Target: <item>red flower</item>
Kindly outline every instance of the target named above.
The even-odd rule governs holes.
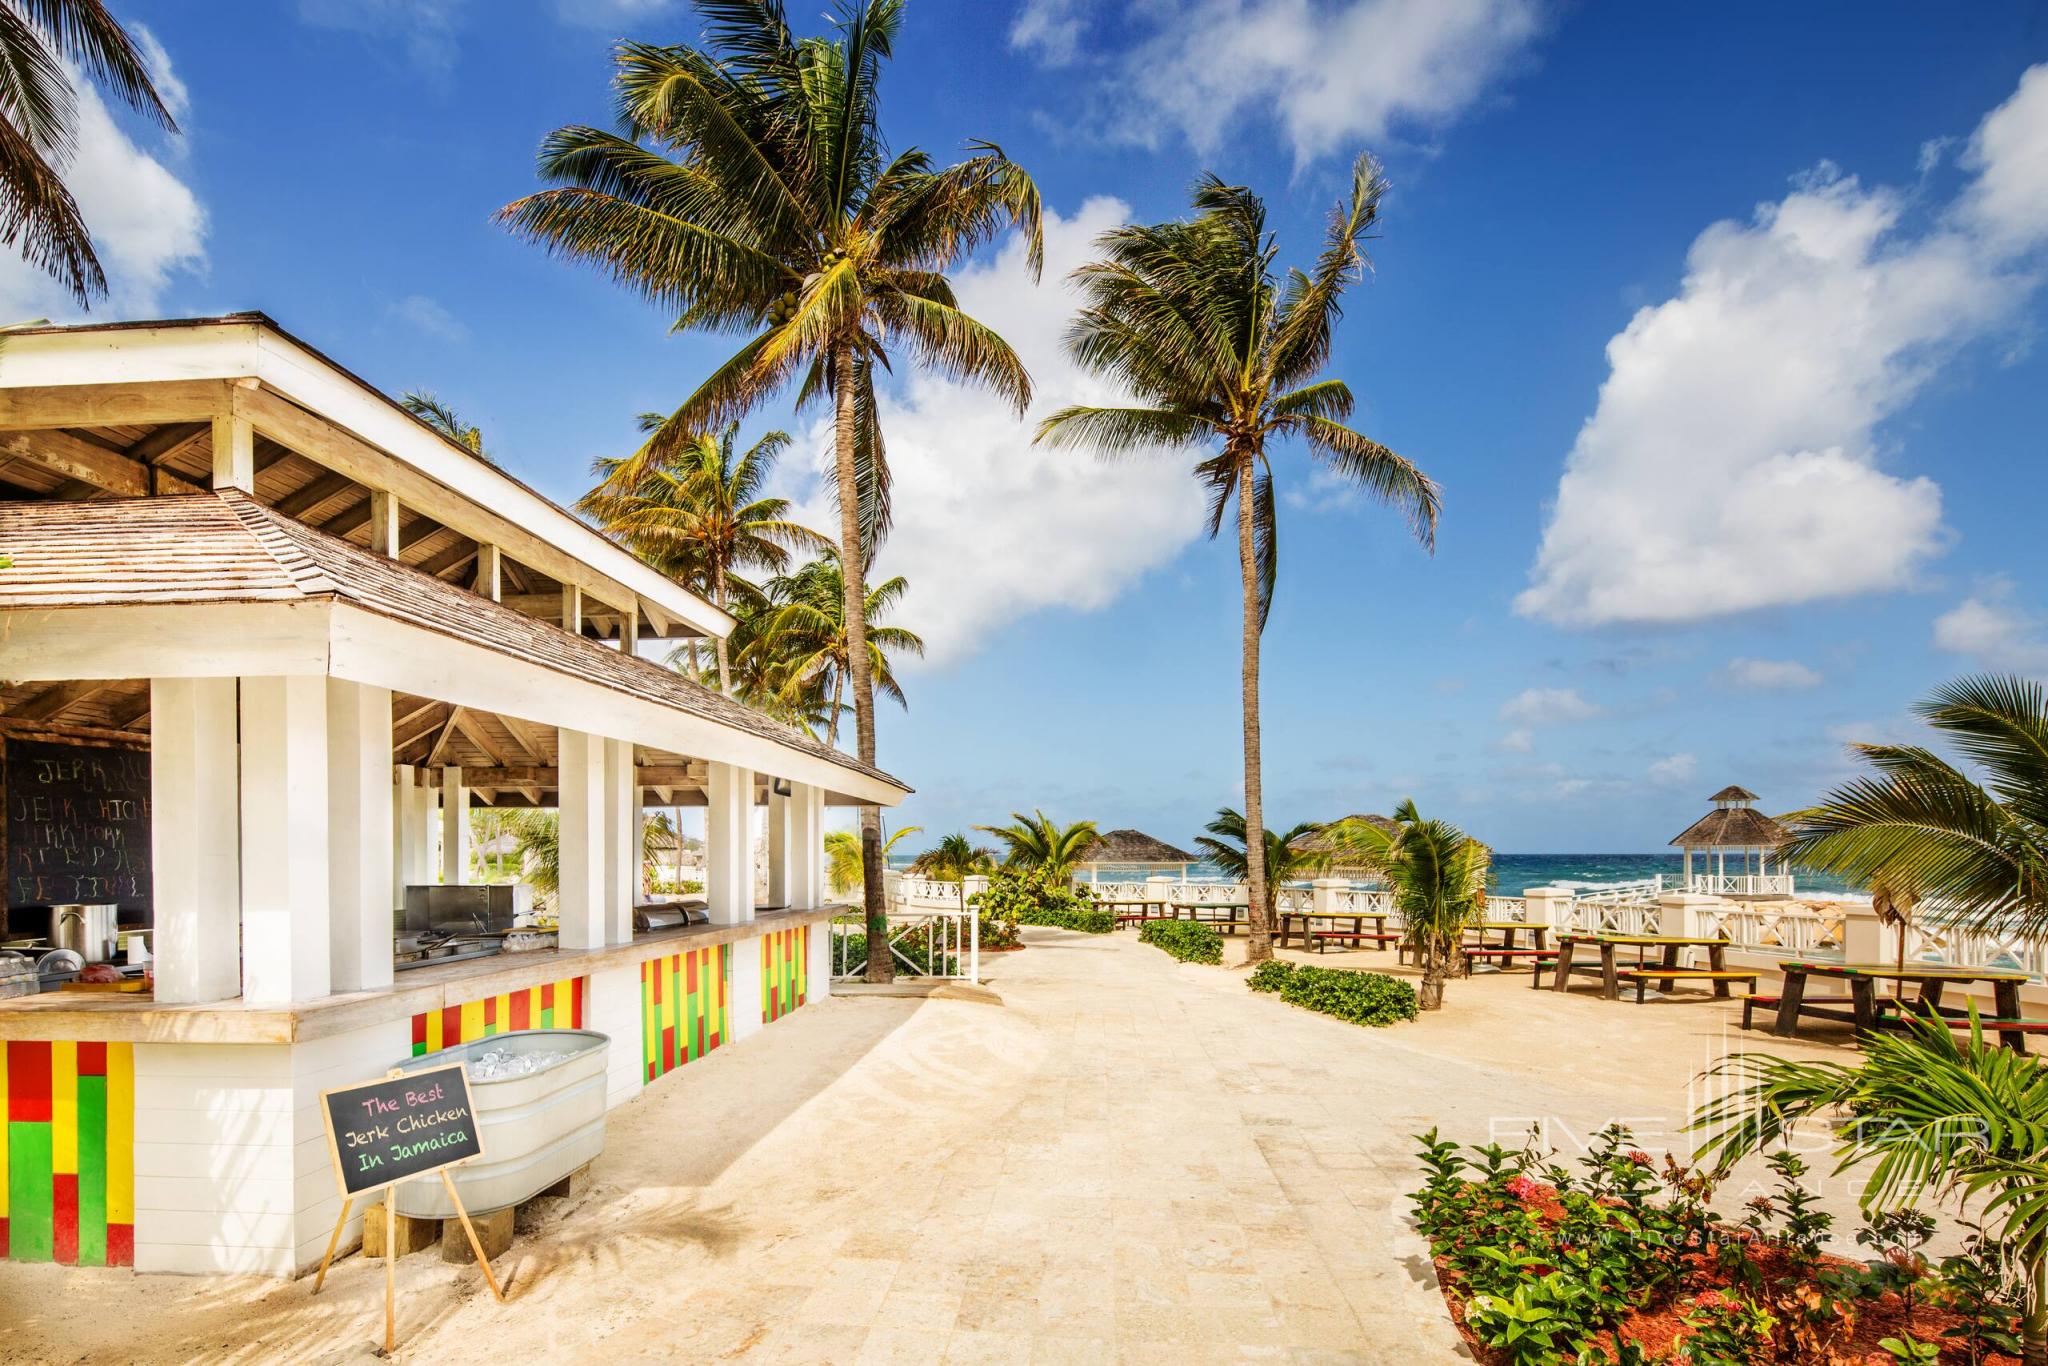
[[[1726,1309],[1732,1307],[1732,1302],[1718,1291],[1708,1290],[1695,1298],[1695,1307],[1702,1310]]]
[[[1629,1161],[1642,1168],[1649,1168],[1654,1166],[1654,1160],[1648,1153],[1640,1150],[1633,1150],[1627,1154]]]
[[[1542,1189],[1540,1183],[1524,1174],[1507,1181],[1505,1191],[1520,1201],[1526,1203],[1540,1194]]]

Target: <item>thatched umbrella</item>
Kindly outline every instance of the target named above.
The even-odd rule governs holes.
[[[1385,816],[1366,813],[1355,813],[1321,826],[1315,831],[1294,840],[1290,846],[1299,853],[1330,856],[1333,861],[1327,866],[1331,874],[1354,876],[1377,876],[1377,869],[1360,864],[1346,864],[1340,861],[1352,848],[1332,833],[1336,827],[1352,824],[1369,825],[1391,834],[1397,829],[1397,823]]]
[[[1087,869],[1091,883],[1098,879],[1099,870],[1104,867],[1136,867],[1151,871],[1176,870],[1184,879],[1188,865],[1198,861],[1197,856],[1138,830],[1125,828],[1101,832],[1081,850],[1074,867]]]

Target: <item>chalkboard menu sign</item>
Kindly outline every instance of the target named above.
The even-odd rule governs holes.
[[[115,903],[125,912],[147,912],[151,904],[151,769],[149,752],[10,737],[5,744],[0,790],[5,795],[6,901],[10,907],[78,903]]]
[[[482,1155],[465,1068],[452,1065],[323,1092],[322,1102],[331,1148],[344,1195],[351,1197]]]

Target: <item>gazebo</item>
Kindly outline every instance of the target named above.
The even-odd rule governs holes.
[[[1100,833],[1082,850],[1074,865],[1076,871],[1085,870],[1090,883],[1100,880],[1101,870],[1108,868],[1131,871],[1139,876],[1175,873],[1185,880],[1188,865],[1198,861],[1197,856],[1135,829],[1118,829]]]
[[[1738,785],[1730,785],[1712,796],[1714,808],[1669,843],[1683,851],[1683,879],[1685,890],[1693,893],[1747,897],[1779,897],[1793,894],[1793,876],[1787,868],[1773,874],[1768,867],[1772,856],[1790,836],[1782,825],[1755,809],[1756,794]],[[1709,871],[1696,875],[1692,864],[1695,850],[1708,857]],[[1738,855],[1738,872],[1729,874],[1726,867],[1729,852]]]
[[[1396,828],[1396,823],[1386,816],[1367,813],[1354,813],[1328,823],[1316,832],[1298,838],[1290,845],[1297,853],[1339,855],[1337,843],[1328,832],[1333,827],[1345,824],[1365,824],[1390,832]],[[1358,879],[1376,877],[1376,871],[1362,864],[1341,862],[1341,854],[1338,862],[1331,863],[1326,875]]]

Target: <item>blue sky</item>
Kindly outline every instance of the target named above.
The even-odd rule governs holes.
[[[2048,242],[2048,68],[2048,7],[1557,5],[1530,0],[1161,0],[1142,8],[1068,0],[913,1],[886,98],[890,139],[945,154],[985,136],[1030,168],[1045,194],[1052,265],[1070,269],[1104,227],[1176,214],[1202,168],[1264,192],[1287,260],[1307,262],[1355,151],[1375,152],[1391,181],[1372,278],[1350,298],[1334,365],[1362,399],[1356,425],[1417,461],[1445,485],[1446,513],[1433,559],[1385,511],[1348,500],[1287,451],[1280,596],[1265,640],[1267,817],[1278,825],[1415,799],[1510,852],[1657,849],[1730,780],[1790,808],[1845,774],[1842,741],[1909,734],[1908,705],[1932,684],[1974,666],[2048,673],[2048,555],[2042,551]],[[387,389],[429,386],[479,424],[508,467],[565,502],[582,489],[589,460],[630,446],[634,413],[673,405],[722,352],[721,339],[670,336],[664,315],[504,234],[492,211],[534,186],[533,150],[557,124],[604,121],[612,40],[691,40],[696,23],[683,3],[118,0],[148,30],[184,104],[175,142],[91,110],[73,183],[113,260],[112,317],[261,309]],[[934,658],[907,674],[911,712],[883,716],[883,762],[920,789],[897,818],[943,831],[1031,806],[1185,840],[1216,806],[1238,799],[1235,566],[1229,546],[1204,542],[1184,456],[1108,470],[1081,454],[1039,452],[989,399],[905,374],[888,412],[901,528],[884,565],[913,579],[904,622],[927,633]],[[1070,297],[999,248],[961,274],[962,297],[1025,352],[1047,405],[1097,393],[1058,354]],[[7,316],[64,315],[63,303],[8,262],[0,287]],[[765,414],[800,437],[783,482],[814,506],[811,419]]]

